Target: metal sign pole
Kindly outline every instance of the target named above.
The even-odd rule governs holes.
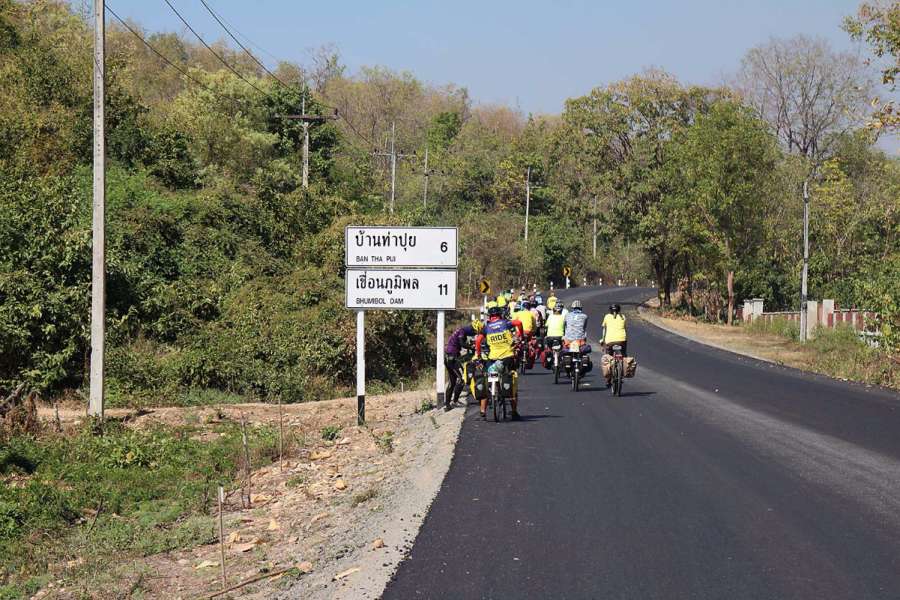
[[[436,391],[437,402],[436,406],[441,407],[445,402],[445,385],[444,345],[445,313],[442,309],[437,312],[436,351]]]
[[[357,378],[357,421],[358,425],[365,425],[365,337],[364,333],[365,323],[365,312],[361,310],[357,312]]]

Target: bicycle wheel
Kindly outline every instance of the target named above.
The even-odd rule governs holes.
[[[501,405],[502,400],[495,389],[492,393],[493,416],[495,422],[499,422],[500,420]]]
[[[616,377],[614,387],[614,393],[617,397],[621,396],[621,392],[623,380],[623,373],[621,361],[616,360]]]
[[[579,390],[580,371],[580,367],[577,363],[573,363],[572,389],[576,392]]]
[[[560,367],[557,360],[557,362],[554,368],[554,384],[559,384]]]
[[[618,383],[618,368],[617,361],[613,360],[610,366],[611,371],[610,376],[610,390],[612,395],[615,396],[617,395],[616,391]]]

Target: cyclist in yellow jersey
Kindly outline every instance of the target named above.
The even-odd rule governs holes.
[[[475,348],[476,356],[481,356],[482,343],[486,340],[489,348],[488,355],[488,361],[503,361],[508,371],[513,371],[515,357],[513,329],[517,330],[520,337],[524,335],[521,322],[514,320],[507,320],[502,318],[502,308],[494,307],[488,311],[488,321],[485,325],[483,331],[475,338]],[[513,418],[518,419],[517,405],[519,401],[516,394],[510,400]],[[483,398],[480,404],[480,416],[486,419],[487,399]]]
[[[612,355],[612,348],[613,344],[622,346],[622,354],[627,357],[627,335],[626,318],[621,313],[621,306],[618,304],[614,304],[609,307],[609,313],[605,316],[602,324],[603,332],[603,337],[602,342],[605,346],[607,354]]]
[[[522,328],[526,336],[530,336],[533,334],[535,327],[535,318],[526,301],[519,304],[519,309],[511,315],[512,320],[517,320],[522,323]]]

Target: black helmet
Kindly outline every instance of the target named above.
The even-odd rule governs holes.
[[[618,304],[613,304],[609,306],[609,312],[613,314],[620,314],[621,312],[621,306]]]
[[[503,309],[497,306],[493,306],[488,309],[488,315],[492,317],[497,316],[501,316],[503,313]]]
[[[560,302],[555,305],[552,310],[554,313],[561,314],[564,308],[563,304]]]

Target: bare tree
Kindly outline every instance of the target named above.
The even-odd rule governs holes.
[[[863,62],[853,54],[834,51],[826,40],[799,35],[789,39],[772,39],[768,43],[752,48],[744,57],[737,87],[748,104],[754,107],[771,126],[788,151],[817,161],[828,152],[830,144],[838,134],[860,124],[870,82],[866,79]]]

